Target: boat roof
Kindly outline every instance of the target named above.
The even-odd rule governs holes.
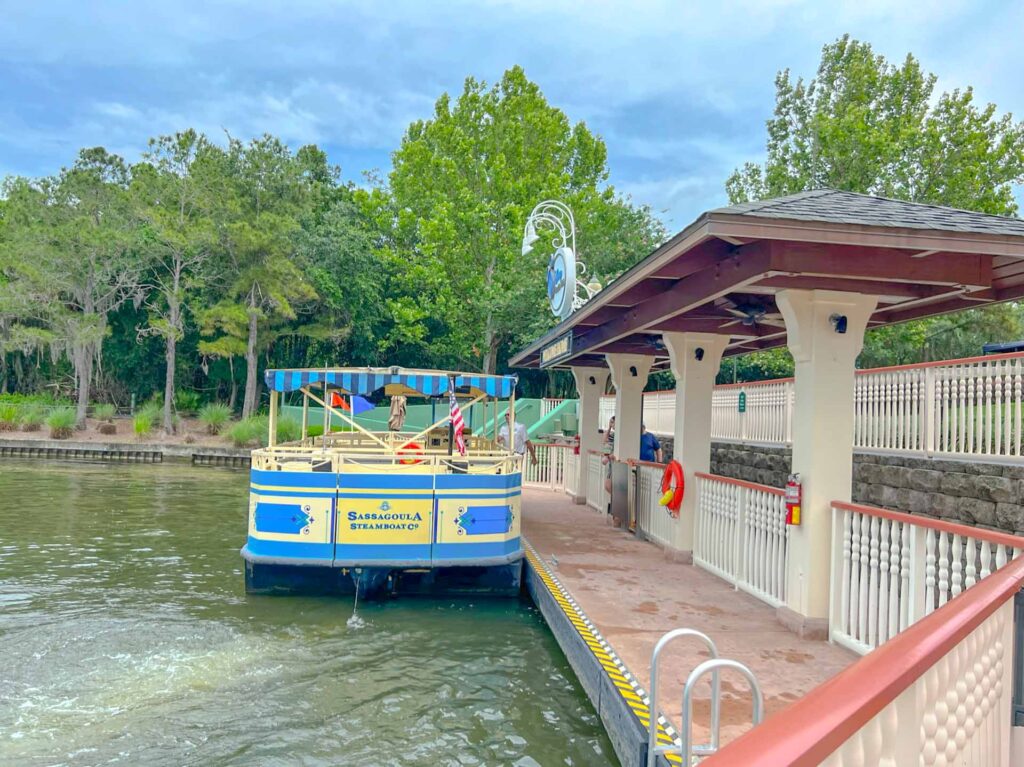
[[[475,396],[486,396],[498,398],[509,398],[513,392],[518,379],[517,375],[490,375],[434,370],[415,370],[392,367],[385,368],[268,369],[265,373],[265,382],[269,389],[280,392],[290,392],[314,384],[323,384],[353,395],[368,395],[383,388],[387,395],[424,396],[436,396],[446,394],[453,383],[457,393],[466,392]]]

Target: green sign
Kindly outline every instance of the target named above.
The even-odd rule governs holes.
[[[740,391],[738,398],[738,413],[746,413],[746,392]]]

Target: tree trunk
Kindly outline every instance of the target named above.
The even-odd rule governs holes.
[[[93,351],[89,343],[75,345],[73,352],[76,364],[74,365],[77,376],[78,391],[76,417],[76,428],[83,431],[86,427],[86,417],[89,400],[93,359]]]
[[[483,374],[494,374],[496,371],[496,362],[498,350],[500,343],[497,333],[489,329],[485,333],[485,341],[486,347],[484,355],[483,370]]]
[[[233,414],[237,401],[237,394],[238,388],[234,373],[233,357],[229,356],[228,358],[230,377],[230,386],[229,407]]]
[[[250,309],[249,317],[248,338],[246,354],[247,370],[245,389],[243,400],[242,419],[247,418],[255,413],[256,407],[258,359],[256,349],[258,322],[258,317],[254,309]]]
[[[165,358],[166,362],[165,385],[163,411],[163,427],[166,435],[172,435],[174,431],[172,408],[174,396],[176,359],[176,335],[172,332],[166,338]]]

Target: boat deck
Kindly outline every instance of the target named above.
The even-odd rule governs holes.
[[[777,622],[774,609],[698,567],[668,561],[659,547],[613,527],[609,518],[588,507],[574,504],[567,496],[550,491],[524,488],[522,533],[638,680],[649,690],[649,659],[656,641],[668,630],[683,627],[704,631],[717,645],[720,655],[747,664],[756,675],[764,693],[767,717],[776,713],[856,660],[855,654],[825,641],[802,639]],[[682,687],[689,672],[708,655],[696,644],[681,639],[663,654],[658,707],[679,729]],[[722,741],[723,745],[749,728],[751,704],[743,679],[727,674],[723,677]],[[710,687],[706,686],[695,695],[695,741],[706,742]]]

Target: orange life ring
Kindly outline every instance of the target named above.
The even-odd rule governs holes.
[[[683,467],[677,460],[671,460],[665,467],[661,486],[662,496],[660,504],[666,507],[673,516],[678,516],[685,491],[685,481]]]
[[[410,442],[398,449],[397,455],[402,456],[407,456],[411,454],[417,454],[422,455],[424,451],[423,446],[418,443]],[[422,463],[424,459],[420,458],[405,457],[400,459],[400,463],[407,465],[413,465]]]

